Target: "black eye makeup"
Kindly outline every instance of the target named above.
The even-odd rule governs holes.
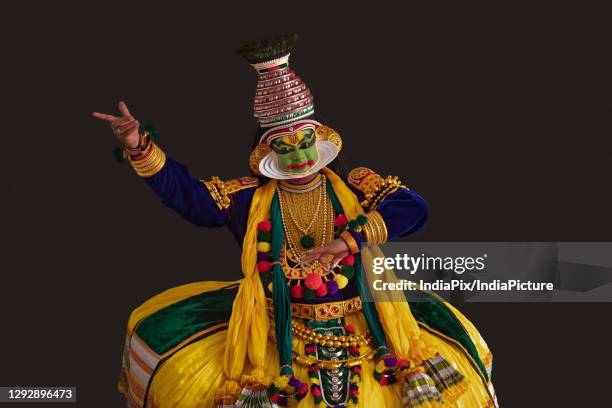
[[[273,141],[270,146],[277,154],[286,154],[291,153],[295,149],[282,142]]]
[[[301,149],[307,149],[313,146],[316,141],[316,138],[314,137],[314,133],[311,129],[310,132],[305,136],[304,137],[299,147]]]

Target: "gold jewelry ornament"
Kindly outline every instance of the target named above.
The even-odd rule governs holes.
[[[315,134],[318,140],[327,141],[333,143],[336,147],[339,152],[342,147],[342,140],[339,134],[334,130],[329,127],[324,125],[321,125],[316,128]]]
[[[151,177],[160,171],[166,163],[166,155],[154,142],[150,141],[150,148],[143,157],[136,159],[132,158],[128,153],[127,157],[130,163],[138,175],[142,177]]]
[[[362,364],[364,361],[368,361],[373,359],[376,353],[375,350],[370,350],[370,351],[357,357],[351,358],[344,360],[320,360],[307,356],[302,356],[293,351],[293,357],[296,363],[307,367],[316,364],[320,368],[330,370],[338,369],[343,367],[347,367],[347,368]]]
[[[359,253],[360,249],[352,235],[347,231],[343,231],[340,235],[341,238],[345,241],[349,248],[350,253],[353,254]]]
[[[213,199],[216,203],[219,209],[225,209],[229,208],[231,201],[229,197],[229,192],[224,182],[217,176],[213,176],[210,181],[204,181],[205,186],[207,187]]]
[[[362,346],[370,344],[372,341],[371,336],[368,332],[361,334],[349,334],[337,336],[330,333],[318,333],[314,330],[307,328],[304,324],[293,321],[292,324],[292,333],[298,338],[307,343],[313,343],[322,346],[341,348],[346,348],[358,345]]]
[[[363,226],[363,231],[366,238],[366,242],[370,245],[375,244],[381,244],[386,242],[388,238],[388,233],[386,225],[383,218],[378,211],[374,210],[367,213],[366,216],[368,218],[368,222]]]
[[[341,301],[315,304],[297,303],[291,303],[292,318],[297,319],[321,320],[338,319],[359,311],[362,310],[362,302],[360,297],[356,295],[356,297]],[[273,318],[273,302],[271,298],[266,298],[266,304],[269,313]]]
[[[267,154],[271,152],[270,145],[263,143],[257,145],[250,155],[249,160],[249,167],[253,173],[261,176],[259,169],[259,163]]]
[[[379,187],[370,195],[366,195],[366,199],[364,201],[371,210],[375,209],[377,205],[381,202],[390,194],[396,191],[400,188],[408,188],[403,185],[397,176],[387,176],[386,178],[381,180]],[[362,201],[362,205],[366,206]]]
[[[286,191],[281,184],[277,185],[277,193],[279,201],[282,221],[285,232],[285,239],[287,243],[288,256],[294,260],[298,261],[305,251],[301,241],[304,235],[312,236],[314,247],[321,246],[333,239],[334,217],[333,205],[327,194],[326,177],[321,175],[321,182],[315,189],[305,189],[304,192]]]
[[[349,172],[348,179],[349,184],[361,191],[364,195],[365,199],[361,201],[361,205],[368,210],[374,210],[378,204],[384,200],[387,196],[401,188],[406,188],[397,177],[391,176],[384,178],[370,169],[365,167],[357,167]]]

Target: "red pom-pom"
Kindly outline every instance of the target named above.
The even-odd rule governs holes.
[[[308,384],[304,383],[298,388],[298,393],[301,394],[305,395],[308,391]]]
[[[406,360],[402,359],[398,359],[397,365],[400,367],[405,368],[409,366],[409,364]]]
[[[349,351],[350,351],[351,354],[355,354],[359,353],[360,350],[359,349],[357,346],[351,346]]]
[[[306,277],[305,282],[306,287],[312,290],[316,291],[323,283],[321,276],[315,273],[311,273]]]
[[[349,254],[341,260],[341,263],[344,265],[350,265],[350,266],[354,265],[355,261],[354,255],[350,254]]]
[[[355,366],[354,369],[353,368],[355,374],[359,374],[361,373],[361,369],[360,366]]]
[[[322,284],[316,291],[316,295],[319,297],[323,297],[327,295],[328,291],[327,286],[324,284]]]
[[[260,273],[269,272],[270,272],[271,268],[271,263],[267,261],[261,261],[257,263],[258,270]]]
[[[349,324],[345,325],[344,329],[349,333],[354,333],[355,331],[355,329],[353,324]]]
[[[259,231],[271,231],[272,226],[271,225],[270,221],[266,220],[262,221],[258,224],[257,229]]]
[[[271,400],[276,403],[279,403],[281,400],[281,395],[278,393],[276,393],[271,396]]]
[[[359,396],[359,392],[356,390],[351,390],[350,392],[350,396],[353,397],[357,397]]]
[[[308,164],[311,166],[314,164],[314,160],[313,159],[309,159],[311,160],[308,160]]]
[[[296,285],[296,286],[291,287],[290,292],[292,298],[297,299],[301,299],[303,296],[302,289],[304,288],[300,285]]]
[[[317,387],[312,387],[312,392],[313,396],[317,397],[322,395],[321,392],[321,390]]]
[[[386,376],[383,376],[379,381],[380,384],[382,385],[386,385],[388,384],[388,380]]]
[[[347,217],[344,214],[340,214],[336,217],[335,221],[335,225],[336,227],[340,227],[346,224],[348,221]]]

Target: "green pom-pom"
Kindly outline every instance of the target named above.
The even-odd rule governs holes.
[[[312,299],[316,297],[316,292],[304,286],[303,290],[302,291],[302,298],[305,299]]]
[[[358,215],[356,219],[359,225],[363,226],[364,225],[368,222],[368,218],[364,215]]]
[[[257,241],[260,242],[271,242],[271,232],[269,231],[258,231],[257,237]]]
[[[156,132],[155,126],[151,123],[147,123],[144,128],[143,130],[144,132],[148,132],[149,136],[149,139],[154,142],[157,142],[158,140],[158,136]]]
[[[124,150],[120,147],[116,147],[113,151],[114,156],[117,161],[117,162],[121,163],[126,160],[126,158],[124,154]]]
[[[355,274],[354,267],[351,265],[344,265],[339,269],[341,269],[341,273],[348,279],[352,279],[353,278]]]
[[[300,243],[302,247],[308,249],[314,247],[315,243],[314,238],[310,235],[307,234],[307,235],[302,236],[301,240],[300,238]]]
[[[352,219],[354,220],[350,220],[348,223],[349,228],[352,230],[358,229],[360,225],[359,224],[357,221],[358,220]]]

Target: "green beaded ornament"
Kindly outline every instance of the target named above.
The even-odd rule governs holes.
[[[314,247],[315,243],[315,242],[314,238],[310,235],[306,234],[307,235],[302,236],[300,240],[300,243],[302,247],[308,249]]]

